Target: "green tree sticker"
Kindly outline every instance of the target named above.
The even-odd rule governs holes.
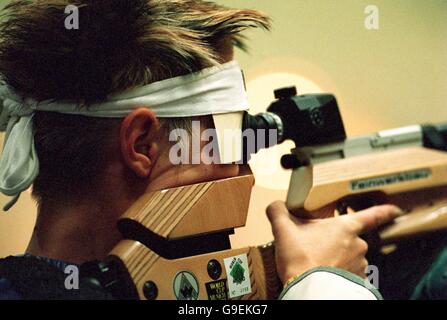
[[[233,279],[233,283],[240,284],[244,281],[245,281],[245,274],[244,276],[245,270],[239,262],[237,261],[234,265],[231,271],[230,275],[231,275]]]
[[[247,254],[245,253],[237,256],[229,257],[224,259],[225,270],[228,277],[227,283],[228,287],[228,295],[229,299],[237,297],[244,296],[252,292],[249,267]]]

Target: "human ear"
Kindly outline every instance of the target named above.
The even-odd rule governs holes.
[[[156,137],[159,129],[159,122],[154,113],[150,109],[144,108],[138,108],[130,113],[122,122],[120,132],[120,147],[123,159],[128,168],[132,170],[136,175],[142,178],[145,178],[149,176],[154,165],[155,161],[158,156],[158,150],[156,141]]]

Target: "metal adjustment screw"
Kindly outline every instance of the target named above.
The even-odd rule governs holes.
[[[158,289],[156,285],[153,281],[146,281],[143,286],[143,293],[147,300],[154,300],[157,298],[158,294]]]
[[[208,274],[212,280],[218,280],[222,273],[222,267],[220,263],[216,260],[214,259],[209,261],[207,267]]]

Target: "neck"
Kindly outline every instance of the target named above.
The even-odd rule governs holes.
[[[110,211],[109,208],[91,202],[79,203],[74,206],[61,205],[47,202],[39,206],[37,222],[28,248],[26,252],[36,256],[42,256],[78,264],[91,260],[99,259],[103,260],[120,239],[120,236],[116,226],[117,215]]]

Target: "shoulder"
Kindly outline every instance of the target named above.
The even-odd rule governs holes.
[[[52,294],[58,293],[63,285],[65,276],[63,271],[45,259],[25,255],[23,256],[11,256],[0,260],[0,277],[2,284],[0,287],[0,295],[4,295],[5,298],[16,299],[46,299]]]
[[[27,255],[22,256],[11,256],[0,260],[0,299],[16,299],[39,300],[74,300],[83,299],[87,300],[104,299],[111,299],[110,295],[100,287],[94,287],[87,282],[81,282],[78,288],[66,288],[66,282],[68,275],[64,272],[66,267],[71,265],[63,261],[55,260]],[[82,281],[82,279],[77,280]]]
[[[13,287],[11,283],[8,279],[0,277],[0,300],[18,300],[23,299]]]

